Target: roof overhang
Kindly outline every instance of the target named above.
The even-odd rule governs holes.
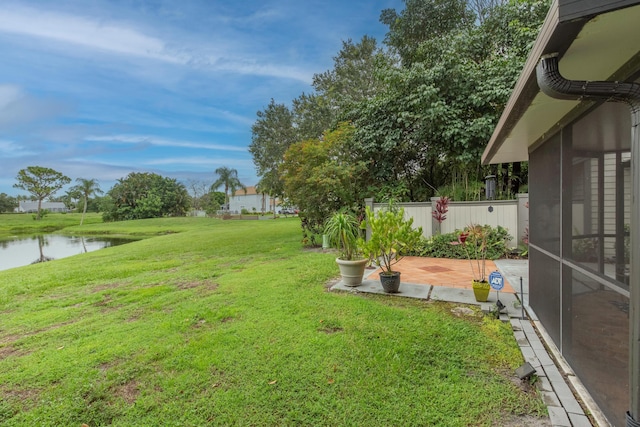
[[[541,56],[550,53],[558,53],[560,57],[559,66],[561,74],[568,79],[622,81],[634,76],[640,68],[640,1],[620,1],[598,2],[597,14],[567,20],[567,16],[579,16],[576,12],[572,15],[566,15],[568,1],[554,0],[539,34],[490,141],[482,156],[483,164],[523,161],[527,161],[530,148],[547,138],[588,109],[593,103],[585,101],[572,101],[552,99],[540,92],[536,79],[535,68]]]

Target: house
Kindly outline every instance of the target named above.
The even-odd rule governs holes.
[[[272,211],[277,199],[271,198],[268,194],[258,193],[256,187],[251,186],[246,188],[247,191],[240,189],[234,192],[229,198],[229,211],[236,214],[241,213],[244,208],[251,213],[262,213]]]
[[[38,201],[20,201],[18,207],[13,210],[17,213],[36,213],[38,209]],[[70,212],[70,210],[66,207],[64,203],[60,202],[44,202],[44,200],[41,204],[41,210],[47,210],[51,212]]]
[[[640,121],[640,85],[636,84],[640,75],[640,0],[554,0],[538,37],[482,158],[484,164],[529,160],[529,306],[539,325],[576,375],[578,387],[587,394],[585,401],[597,404],[595,415],[616,426],[640,425],[640,251],[634,249],[640,247],[640,133],[636,128]]]

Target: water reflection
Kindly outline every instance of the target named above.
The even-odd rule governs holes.
[[[0,271],[16,267],[45,262],[93,251],[107,247],[115,246],[133,241],[132,239],[101,237],[64,236],[50,234],[50,235],[16,236],[0,241]]]
[[[50,261],[55,259],[56,258],[45,256],[43,252],[43,248],[47,243],[46,238],[42,235],[37,236],[40,256],[39,257],[39,258],[32,262],[30,263],[33,264],[40,263]]]

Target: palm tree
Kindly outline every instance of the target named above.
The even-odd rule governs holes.
[[[75,189],[80,192],[84,200],[84,204],[82,216],[80,225],[82,225],[87,210],[88,200],[92,195],[101,194],[103,193],[99,186],[97,180],[93,179],[89,179],[77,178],[76,180],[79,184],[75,186]]]
[[[221,186],[224,186],[225,200],[225,210],[229,210],[229,189],[233,194],[238,189],[243,189],[246,193],[246,187],[240,182],[237,174],[237,170],[226,167],[220,167],[215,170],[215,174],[218,175],[218,179],[211,185],[211,190],[215,190]]]

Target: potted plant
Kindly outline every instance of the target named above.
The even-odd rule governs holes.
[[[366,213],[367,222],[362,225],[371,229],[371,237],[365,244],[365,252],[373,259],[378,259],[379,264],[382,271],[379,275],[384,292],[397,293],[400,285],[400,272],[392,270],[392,266],[398,262],[411,250],[415,247],[422,237],[422,228],[412,229],[413,219],[404,220],[404,208],[397,209],[391,202],[388,208],[379,210],[375,213],[367,206]]]
[[[452,242],[452,244],[459,244],[463,246],[471,265],[472,273],[474,278],[472,283],[475,299],[479,302],[486,302],[491,288],[486,275],[486,269],[487,243],[489,232],[488,226],[483,226],[476,224],[472,224],[464,229],[464,231],[460,233],[457,242]]]
[[[324,233],[329,241],[329,245],[339,250],[339,256],[335,259],[338,265],[342,276],[343,281],[346,286],[359,286],[362,282],[364,273],[368,260],[362,254],[361,248],[360,225],[356,217],[351,213],[343,211],[335,213],[325,221]]]

